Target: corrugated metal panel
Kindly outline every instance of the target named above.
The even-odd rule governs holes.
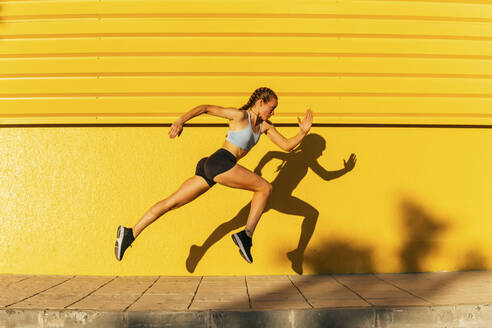
[[[310,106],[316,112],[316,123],[362,123],[492,124],[492,1],[281,1],[250,1],[246,3],[238,1],[64,1],[39,1],[0,1],[0,124],[61,123],[169,123],[180,113],[202,103],[213,103],[226,106],[241,106],[255,88],[265,85],[275,89],[280,98],[277,122],[295,122],[294,117]],[[199,117],[192,122],[222,122],[214,118]]]

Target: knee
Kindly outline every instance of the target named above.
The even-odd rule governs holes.
[[[272,192],[272,187],[271,183],[270,183],[265,180],[263,180],[261,187],[261,191],[267,195],[268,197]]]
[[[152,209],[154,210],[153,212],[159,213],[164,212],[175,209],[181,206],[182,205],[178,203],[174,197],[170,197],[160,201],[154,205]]]
[[[178,199],[175,197],[170,197],[167,201],[166,205],[169,211],[172,210],[176,209],[180,207],[181,207],[187,203],[183,201]]]

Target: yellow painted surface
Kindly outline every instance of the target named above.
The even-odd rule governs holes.
[[[488,1],[388,1],[384,0],[294,1],[226,1],[104,0],[86,1],[0,1],[0,255],[0,273],[144,275],[180,275],[289,274],[294,272],[286,253],[296,248],[303,230],[314,224],[313,216],[319,216],[305,253],[294,255],[294,265],[306,274],[336,272],[383,272],[492,269],[490,187],[492,104],[492,3]],[[120,264],[114,258],[113,250],[117,225],[133,225],[151,205],[175,191],[183,180],[194,174],[196,162],[219,148],[228,128],[210,124],[227,122],[207,116],[195,118],[177,141],[167,138],[167,126],[183,112],[204,103],[239,107],[245,103],[253,89],[268,85],[280,96],[274,123],[291,123],[310,106],[315,113],[314,140],[325,140],[327,149],[318,158],[315,141],[296,155],[291,155],[279,173],[276,169],[282,162],[266,136],[241,163],[252,171],[265,155],[268,160],[262,174],[268,181],[276,181],[270,207],[258,225],[253,246],[254,263],[250,266],[240,257],[230,237],[244,219],[251,193],[217,186],[192,203],[161,218],[142,234]],[[325,182],[333,173],[317,174],[307,166],[316,159],[327,172],[338,171],[352,152],[359,158],[353,171]],[[296,133],[296,127],[278,126],[287,137]],[[394,124],[425,124],[431,127],[401,127]],[[331,123],[347,125],[332,128]],[[121,126],[97,126],[102,123]],[[66,124],[90,124],[79,127]]]
[[[228,1],[108,0],[96,1],[80,0],[60,3],[56,1],[0,1],[0,124],[85,124],[170,123],[180,112],[200,103],[212,103],[228,106],[241,106],[253,90],[262,85],[269,86],[280,95],[278,123],[290,122],[309,105],[318,112],[318,123],[376,124],[455,124],[492,125],[492,49],[490,36],[492,31],[492,6],[490,1],[388,1],[382,0],[296,1]],[[199,118],[198,123],[218,123],[217,119]]]
[[[492,157],[489,150],[492,136],[488,130],[477,129],[387,128],[315,128],[311,131],[326,141],[326,150],[316,158],[317,143],[312,141],[299,159],[292,158],[285,163],[280,175],[275,171],[282,162],[274,155],[263,168],[263,176],[271,182],[277,177],[271,210],[264,214],[255,233],[253,251],[254,263],[249,265],[239,255],[229,235],[239,230],[224,226],[199,262],[196,253],[192,258],[197,265],[194,274],[294,274],[286,254],[297,247],[304,218],[317,210],[319,217],[304,256],[304,273],[428,271],[492,268],[489,218],[492,214],[488,199],[492,191],[488,169],[492,164]],[[127,252],[121,264],[115,260],[113,249],[118,224],[133,225],[151,205],[173,192],[185,179],[194,174],[196,162],[219,148],[227,127],[188,127],[179,139],[168,139],[166,127],[68,127],[62,128],[5,128],[0,130],[2,158],[0,164],[2,206],[0,210],[0,273],[14,273],[143,275],[152,274],[175,275],[191,274],[186,267],[191,245],[203,245],[217,227],[235,217],[251,198],[252,193],[217,185],[192,203],[167,214],[150,226]],[[306,166],[315,159],[327,171],[338,171],[351,153],[356,153],[358,160],[355,170],[327,182]],[[277,148],[263,136],[258,145],[239,163],[253,170],[264,156]],[[291,196],[306,204],[288,211],[284,209],[295,203]],[[291,136],[297,129],[282,127],[281,132]]]

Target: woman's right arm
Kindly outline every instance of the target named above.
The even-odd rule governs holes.
[[[204,113],[211,114],[211,115],[229,119],[229,120],[242,119],[244,115],[243,112],[235,108],[226,108],[218,106],[212,105],[201,105],[196,107],[184,114],[173,123],[168,133],[170,138],[173,138],[180,135],[182,131],[184,123],[192,118],[200,115]]]

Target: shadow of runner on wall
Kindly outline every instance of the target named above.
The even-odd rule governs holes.
[[[324,138],[317,134],[308,134],[297,148],[289,153],[274,151],[268,152],[260,161],[254,171],[260,175],[263,167],[271,160],[275,158],[283,161],[277,170],[278,174],[272,183],[272,191],[264,212],[273,209],[286,214],[303,217],[301,234],[297,248],[287,253],[288,257],[292,264],[292,270],[301,275],[303,271],[302,267],[305,250],[313,234],[319,214],[318,210],[306,202],[292,195],[294,190],[305,176],[310,168],[325,181],[333,180],[342,176],[354,168],[356,161],[356,154],[351,154],[348,160],[344,162],[344,167],[336,171],[328,171],[321,166],[317,160],[322,154],[327,145]],[[192,245],[186,263],[186,268],[190,273],[194,271],[199,262],[211,246],[233,231],[246,225],[251,203],[247,203],[234,218],[218,226],[201,246]]]
[[[401,219],[403,232],[402,237],[404,243],[400,250],[401,272],[419,272],[426,271],[424,266],[425,260],[435,252],[439,250],[439,240],[441,235],[447,230],[451,228],[450,220],[438,217],[413,201],[406,199],[401,202],[402,221]],[[459,266],[459,270],[484,270],[487,266],[485,256],[477,250],[471,249],[466,251],[466,255],[454,254],[457,258],[461,257],[465,259]]]
[[[313,249],[305,253],[305,263],[313,270],[314,274],[339,273],[367,273],[374,272],[375,269],[373,265],[373,250],[369,247],[364,247],[351,245],[349,242],[340,240],[332,240],[324,243],[318,248],[322,250]]]
[[[428,213],[425,209],[409,199],[405,199],[400,203],[401,217],[400,221],[401,227],[401,239],[403,243],[399,250],[400,268],[400,272],[419,272],[423,271],[423,264],[427,258],[439,249],[438,238],[446,229],[449,226],[444,221]],[[372,255],[374,251],[370,246],[366,247],[355,247],[351,242],[332,240],[326,242],[320,246],[307,252],[306,255],[306,262],[313,270],[315,274],[338,273],[370,273],[375,271],[373,264]]]
[[[442,234],[450,227],[449,220],[436,216],[420,205],[409,199],[405,199],[400,202],[401,216],[400,220],[401,226],[401,236],[402,244],[399,251],[400,272],[409,273],[417,273],[426,271],[425,264],[432,255],[439,251],[439,240]],[[372,273],[378,270],[373,265],[373,254],[375,250],[369,246],[354,246],[350,242],[339,240],[330,240],[306,252],[305,257],[306,265],[313,269],[313,274],[348,273]],[[472,270],[486,270],[487,258],[478,250],[471,249],[463,250],[464,254],[455,254],[457,258],[461,257],[465,259],[459,266],[459,271]]]
[[[403,230],[402,237],[405,242],[400,251],[400,256],[401,270],[404,272],[419,272],[423,270],[423,261],[435,251],[438,249],[437,237],[447,229],[449,225],[434,217],[421,207],[415,203],[405,199],[401,204]]]

